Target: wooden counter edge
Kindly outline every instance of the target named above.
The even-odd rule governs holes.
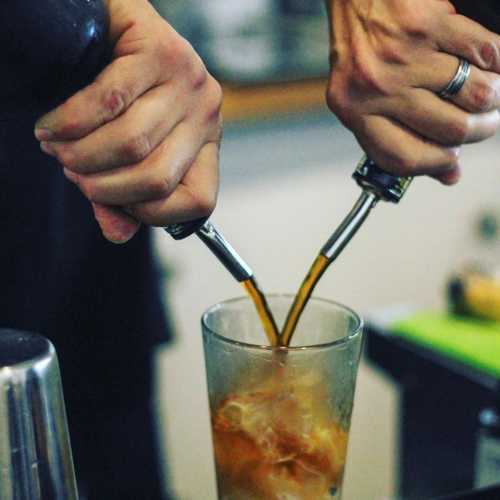
[[[327,84],[327,79],[316,79],[304,81],[269,84],[254,86],[237,86],[229,84],[223,84],[224,99],[222,109],[223,117],[226,122],[235,122],[250,119],[264,118],[287,113],[326,110],[325,95]]]

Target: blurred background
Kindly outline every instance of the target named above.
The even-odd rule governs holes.
[[[209,0],[156,0],[156,8],[194,45],[225,89],[225,132],[221,155],[221,189],[218,207],[212,219],[252,267],[265,291],[295,292],[313,258],[358,197],[359,189],[350,177],[362,153],[353,136],[327,111],[324,101],[328,64],[328,33],[323,4],[320,0]],[[356,309],[382,332],[394,318],[407,317],[415,310],[445,314],[448,307],[446,289],[450,276],[473,260],[495,267],[500,263],[500,209],[498,175],[499,139],[493,139],[482,145],[467,147],[463,153],[464,177],[460,185],[448,189],[429,179],[416,179],[400,206],[381,204],[334,266],[324,275],[315,295],[340,301]],[[211,500],[216,498],[200,326],[200,314],[214,303],[244,293],[196,237],[176,243],[159,230],[157,234],[157,250],[165,278],[165,299],[171,307],[176,336],[173,342],[158,354],[158,404],[162,442],[166,453],[165,474],[177,500]],[[421,498],[407,478],[409,474],[424,482],[416,464],[413,470],[404,464],[405,420],[420,418],[406,407],[407,381],[390,375],[390,361],[366,355],[360,367],[348,456],[344,500],[374,500],[404,498]],[[472,473],[459,473],[457,483],[447,479],[450,490],[471,486]],[[431,449],[423,448],[420,460],[439,468]],[[452,448],[446,450],[450,469],[456,466]],[[464,459],[470,469],[474,451],[469,449]],[[416,368],[412,380],[429,380]],[[458,385],[456,399],[467,408]],[[470,418],[476,419],[478,411],[474,405]],[[394,349],[394,358],[407,354]],[[486,373],[496,379],[494,367]],[[440,442],[439,433],[431,438]],[[411,350],[411,342],[402,346]]]

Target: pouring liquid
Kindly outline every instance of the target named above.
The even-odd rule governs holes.
[[[299,290],[288,314],[279,340],[281,346],[289,346],[303,311],[307,304],[315,287],[327,268],[330,262],[326,257],[321,254],[315,259]]]
[[[253,301],[270,345],[272,346],[276,346],[280,345],[280,340],[279,331],[272,313],[267,302],[265,295],[260,289],[254,277],[250,277],[252,278],[242,281],[242,284]]]
[[[315,287],[327,268],[330,262],[326,257],[321,254],[314,261],[299,290],[288,314],[281,333],[281,335],[264,294],[260,289],[256,281],[253,277],[242,282],[242,284],[253,301],[260,319],[268,341],[271,346],[289,346],[298,323]]]

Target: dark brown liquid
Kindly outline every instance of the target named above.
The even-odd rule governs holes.
[[[329,397],[322,372],[313,373],[309,366],[304,374],[294,367],[290,369],[282,355],[288,354],[283,350],[277,350],[272,354],[274,359],[272,376],[265,378],[264,383],[248,386],[252,374],[243,373],[241,388],[220,401],[212,415],[212,431],[217,469],[219,495],[237,500],[249,498],[262,498],[277,500],[284,496],[309,500],[316,500],[320,498],[337,498],[336,494],[340,494],[347,449],[348,429],[343,427],[325,407],[324,402]],[[254,303],[271,346],[288,346],[302,313],[308,302],[313,290],[331,261],[320,254],[315,260],[301,286],[290,310],[281,337],[265,297],[253,278],[242,282]]]
[[[309,300],[314,289],[328,266],[330,262],[326,257],[320,254],[315,260],[301,285],[288,314],[281,334],[280,334],[273,316],[264,294],[259,288],[257,283],[253,277],[242,282],[244,287],[253,301],[270,345],[273,346],[289,346],[301,316]]]
[[[264,294],[259,288],[257,283],[253,277],[249,279],[242,282],[242,283],[255,305],[258,314],[261,320],[262,325],[270,345],[275,346],[279,346],[279,331]]]
[[[287,317],[279,340],[281,346],[289,346],[302,313],[308,302],[312,292],[323,274],[327,268],[330,262],[326,257],[321,254],[315,259],[297,294]]]

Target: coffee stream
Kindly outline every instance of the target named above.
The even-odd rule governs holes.
[[[265,295],[260,289],[254,277],[250,277],[252,278],[242,281],[242,284],[253,301],[270,345],[274,347],[280,345],[280,338],[279,331],[272,313],[267,302]]]
[[[299,290],[288,314],[283,328],[281,334],[278,329],[274,318],[264,294],[259,288],[257,283],[253,277],[242,282],[242,283],[255,305],[268,340],[271,346],[289,346],[303,311],[306,306],[315,287],[327,268],[330,262],[326,257],[321,254],[314,261]]]
[[[314,261],[299,290],[296,296],[286,319],[280,338],[280,346],[289,346],[298,323],[303,311],[306,306],[315,287],[327,268],[330,262],[326,257],[321,254]]]
[[[221,398],[212,413],[212,432],[217,472],[218,491],[221,498],[277,500],[283,498],[307,500],[332,500],[340,497],[347,450],[348,427],[325,401],[332,403],[329,384],[321,366],[300,366],[287,356],[288,351],[278,349],[272,353],[271,372],[262,380],[260,370],[264,366],[258,362],[243,372],[235,390]],[[313,263],[296,296],[280,334],[265,296],[253,277],[242,282],[254,302],[270,345],[276,347],[285,347],[289,345],[302,313],[316,285],[331,261],[320,253]]]

